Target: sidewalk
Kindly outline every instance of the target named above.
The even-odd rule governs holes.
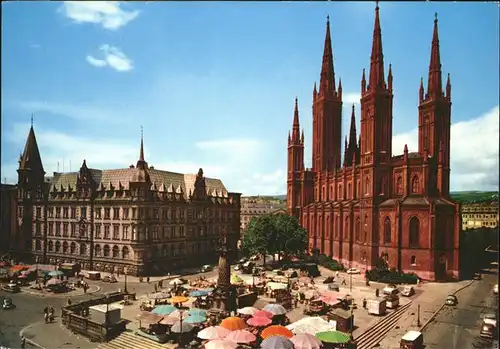
[[[35,323],[26,327],[20,331],[20,337],[25,336],[27,344],[43,349],[93,349],[97,347],[99,343],[93,343],[82,336],[73,334],[59,323],[58,319],[57,317],[55,322],[46,325],[44,321],[42,321]]]
[[[195,274],[200,272],[200,268],[188,268],[179,270],[174,274],[167,275],[161,276],[153,276],[149,277],[150,283],[154,283],[163,280],[163,281],[168,280],[179,277],[182,277]],[[122,280],[126,277],[121,272],[117,278],[117,273],[105,272],[98,272],[101,274],[101,278],[105,276],[109,276],[113,274],[117,279]],[[135,276],[127,275],[127,283],[140,283],[139,277]],[[91,270],[81,270],[82,274],[86,275]],[[148,277],[143,277],[143,283],[145,283]]]
[[[38,291],[28,288],[22,288],[22,293],[42,297],[49,296],[52,298],[65,298],[82,296],[86,294],[90,294],[97,293],[101,290],[101,287],[97,285],[91,285],[85,294],[82,288],[77,288],[76,290],[65,293],[60,293],[60,294],[49,292],[44,290]]]

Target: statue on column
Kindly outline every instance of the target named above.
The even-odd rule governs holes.
[[[222,304],[223,310],[230,312],[237,310],[237,304],[236,297],[237,295],[235,286],[231,284],[231,273],[230,264],[228,260],[228,256],[229,250],[227,242],[227,236],[223,235],[219,240],[218,248],[219,256],[218,272],[217,289],[217,296],[222,300]]]

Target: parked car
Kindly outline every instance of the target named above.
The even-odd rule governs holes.
[[[214,267],[210,265],[203,265],[200,270],[200,272],[205,273],[205,272],[209,272],[215,269],[214,268]]]
[[[384,287],[383,292],[383,293],[388,295],[397,294],[399,293],[399,289],[398,291],[397,285],[392,284],[388,284],[388,285]]]
[[[15,283],[10,283],[8,284],[3,286],[0,288],[4,291],[12,293],[17,293],[21,291],[20,286]]]
[[[495,284],[493,288],[493,292],[494,294],[498,295],[498,284]]]
[[[415,294],[415,290],[414,290],[413,286],[405,286],[402,292],[401,291],[401,295],[406,297],[410,297]]]
[[[10,298],[4,298],[2,302],[2,308],[6,310],[7,310],[15,308],[15,306]]]
[[[113,276],[106,276],[102,278],[102,282],[116,283],[117,281],[117,279]]]
[[[458,298],[454,295],[448,295],[445,301],[445,305],[452,306],[454,306],[458,304]]]
[[[359,269],[355,268],[351,268],[347,270],[346,273],[349,274],[359,274],[361,273]]]

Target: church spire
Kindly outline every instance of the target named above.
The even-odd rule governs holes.
[[[326,33],[324,45],[324,49],[320,82],[320,88],[319,93],[321,97],[328,96],[333,96],[336,90],[335,83],[335,74],[334,69],[332,48],[330,32],[330,25],[329,16],[327,16]]]
[[[298,103],[298,99],[296,96],[295,100],[294,115],[292,131],[292,135],[291,139],[293,143],[298,143],[300,140],[300,129],[299,116]]]
[[[380,22],[378,0],[377,2],[375,12],[375,21],[374,26],[372,47],[371,58],[370,70],[369,83],[369,91],[374,91],[378,89],[386,89],[384,70],[383,52],[382,43],[382,38]]]
[[[19,170],[23,170],[40,171],[45,174],[37,142],[34,130],[33,123],[33,116],[31,116],[31,124],[28,136],[26,142],[25,147],[20,159],[19,166]]]
[[[351,120],[349,136],[349,140],[347,148],[347,161],[350,166],[353,158],[353,155],[357,153],[357,139],[356,130],[355,109],[355,104],[353,104],[352,107]]]
[[[144,169],[147,168],[147,163],[145,160],[144,154],[143,135],[143,128],[141,125],[141,135],[140,152],[139,159],[137,162],[136,167]]]
[[[431,54],[429,68],[429,73],[427,91],[427,95],[431,100],[435,100],[441,98],[443,93],[442,84],[442,76],[440,54],[439,42],[438,31],[438,22],[437,13],[435,13],[434,26],[433,37],[432,41]]]

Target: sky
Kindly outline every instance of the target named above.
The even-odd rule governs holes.
[[[126,168],[138,160],[141,131],[143,126],[146,160],[157,169],[194,174],[202,167],[206,177],[221,178],[228,190],[246,195],[273,195],[286,193],[287,136],[292,124],[294,101],[298,97],[301,123],[305,130],[306,166],[311,164],[312,93],[314,82],[319,82],[327,14],[330,18],[336,77],[342,77],[344,110],[342,134],[348,132],[351,105],[355,102],[358,117],[362,68],[369,68],[375,4],[370,2],[126,2],[2,2],[1,161],[1,182],[17,183],[16,168],[29,131],[31,114],[46,173],[78,170],[85,158],[90,168]],[[499,11],[496,3],[470,2],[381,2],[380,9],[385,66],[391,63],[394,77],[393,148],[395,155],[403,152],[406,143],[411,151],[417,151],[418,90],[421,76],[427,81],[434,16],[438,12],[441,55],[444,76],[450,72],[452,81],[451,190],[498,190],[499,163]]]

